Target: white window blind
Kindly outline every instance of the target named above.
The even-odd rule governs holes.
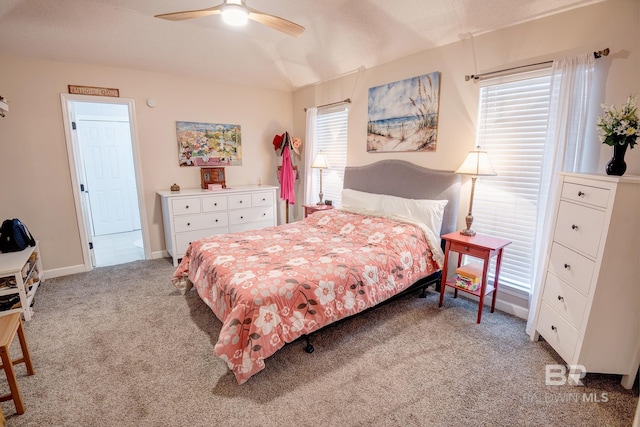
[[[314,149],[314,157],[316,152],[321,151],[325,154],[330,168],[323,170],[323,200],[331,200],[336,207],[341,207],[341,193],[343,188],[344,172],[347,162],[347,145],[348,109],[344,104],[340,106],[318,110],[316,128],[316,137]],[[320,171],[316,169],[310,169],[312,180],[312,188],[311,195],[315,196],[312,200],[317,201],[319,192],[319,177]]]
[[[550,99],[550,69],[512,76],[510,81],[488,82],[481,88],[477,136],[477,145],[486,150],[498,176],[482,176],[477,179],[473,210],[474,221],[472,228],[478,232],[511,240],[512,244],[505,249],[500,274],[500,284],[528,291],[532,287],[534,263],[537,209]]]

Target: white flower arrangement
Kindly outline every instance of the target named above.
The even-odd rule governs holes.
[[[640,125],[637,112],[636,99],[634,96],[629,96],[624,106],[619,110],[614,106],[609,106],[602,104],[604,115],[598,118],[597,124],[598,128],[600,141],[605,144],[612,146],[616,145],[629,145],[632,149],[640,136]]]

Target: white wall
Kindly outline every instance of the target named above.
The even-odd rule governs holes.
[[[50,271],[67,271],[83,264],[63,127],[60,93],[67,93],[68,84],[118,88],[122,98],[134,98],[141,154],[144,201],[148,219],[151,251],[157,253],[165,250],[160,203],[155,191],[169,188],[175,181],[183,188],[200,187],[200,168],[179,168],[175,121],[187,121],[240,124],[242,128],[243,166],[227,167],[226,178],[229,185],[255,184],[259,176],[264,184],[276,184],[275,168],[278,163],[271,144],[274,135],[292,128],[292,94],[287,92],[224,84],[167,74],[18,57],[0,56],[0,92],[10,102],[10,111],[0,122],[0,218],[21,218],[40,242],[44,269]],[[155,98],[158,104],[153,110],[146,106],[146,98]]]

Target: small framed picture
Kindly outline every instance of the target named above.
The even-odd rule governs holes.
[[[225,169],[222,167],[216,167],[212,168],[201,168],[201,189],[208,189],[210,184],[221,184],[222,188],[226,188],[225,175]]]

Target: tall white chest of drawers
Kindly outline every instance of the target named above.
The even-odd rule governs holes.
[[[535,330],[531,339],[537,340],[541,335],[569,365],[583,365],[586,371],[622,375],[622,385],[626,388],[632,387],[640,362],[640,177],[620,177],[566,173],[561,173],[559,177],[558,199],[555,206],[552,235],[547,256],[545,274],[536,311]]]
[[[176,192],[168,191],[157,191],[161,198],[166,249],[173,259],[174,266],[178,266],[178,260],[183,257],[189,244],[194,240],[213,235],[220,234],[247,231],[277,225],[276,186],[242,186],[216,191],[211,191],[196,189],[189,189]]]

